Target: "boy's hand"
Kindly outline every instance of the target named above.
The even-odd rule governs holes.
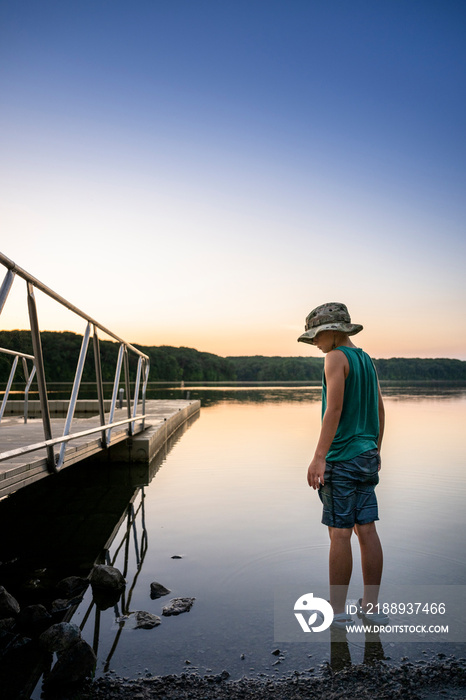
[[[308,468],[307,478],[309,486],[313,488],[314,490],[318,488],[320,484],[324,485],[325,458],[314,457],[310,464]]]
[[[378,454],[378,471],[382,470],[381,469],[381,460],[380,451]]]

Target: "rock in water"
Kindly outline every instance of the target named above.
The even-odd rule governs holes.
[[[9,618],[1,618],[0,621],[0,638],[1,640],[2,633],[7,633],[11,631],[15,626],[16,622],[15,618],[11,617]]]
[[[50,610],[52,615],[58,613],[63,612],[69,608],[73,604],[73,600],[65,599],[55,599],[52,603]],[[75,601],[79,601],[79,598],[76,598]]]
[[[81,577],[75,576],[71,576],[61,580],[57,585],[57,589],[61,597],[65,598],[69,598],[80,595],[82,593],[88,588],[89,582],[87,579]]]
[[[59,654],[63,652],[81,639],[81,632],[78,626],[74,624],[66,622],[62,622],[53,625],[40,635],[39,641],[42,647],[51,653],[55,652]]]
[[[2,586],[0,586],[0,618],[8,618],[17,615],[20,611],[20,607],[18,603],[14,597],[6,591],[6,589]]]
[[[123,576],[119,570],[111,566],[103,565],[95,565],[90,576],[90,581],[93,588],[108,590],[121,590],[125,587],[126,582]]]
[[[135,614],[136,623],[135,628],[138,629],[151,629],[161,624],[161,620],[159,616],[150,613],[145,611],[137,611]]]
[[[109,589],[93,588],[93,600],[95,604],[98,609],[103,611],[115,606],[118,602],[123,593],[121,592],[125,589],[120,590],[116,589]]]
[[[177,615],[184,612],[188,612],[191,608],[195,600],[195,597],[182,597],[178,598],[171,599],[169,604],[162,609],[162,614],[166,616]]]
[[[59,688],[66,686],[82,683],[86,678],[93,676],[96,664],[96,657],[94,652],[87,642],[81,639],[60,655],[57,662],[51,671],[44,684],[47,689],[51,688],[55,691]]]
[[[49,626],[52,621],[51,616],[42,604],[33,604],[22,609],[19,618],[20,626],[29,633],[38,634],[44,631]]]
[[[150,585],[151,590],[150,595],[151,599],[156,599],[160,597],[164,596],[170,593],[171,591],[158,582],[152,582]]]

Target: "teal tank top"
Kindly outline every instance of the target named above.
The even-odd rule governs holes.
[[[376,370],[370,356],[359,348],[351,348],[343,346],[336,348],[345,354],[349,363],[349,373],[345,383],[343,406],[339,424],[333,441],[326,457],[327,461],[340,461],[350,459],[377,447],[379,432],[378,397],[378,386]],[[326,381],[324,372],[322,390],[322,418],[325,412],[327,404],[327,392]]]

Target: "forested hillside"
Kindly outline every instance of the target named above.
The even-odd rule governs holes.
[[[315,381],[320,381],[322,376],[323,358],[306,357],[282,357],[247,356],[243,357],[228,357],[235,368],[237,381],[300,381],[304,380]],[[466,362],[455,359],[390,358],[392,359],[374,359],[380,380],[403,381],[466,381]]]
[[[211,353],[201,352],[191,348],[163,346],[157,347],[147,347],[133,344],[150,357],[150,381],[222,381],[235,380],[236,376],[233,364],[226,359]],[[46,377],[49,382],[73,382],[82,340],[82,336],[71,332],[58,332],[42,331],[41,336]],[[0,347],[32,354],[31,335],[29,331],[0,331]],[[107,341],[100,341],[101,357],[103,381],[114,381],[119,344],[115,342]],[[93,347],[90,341],[82,381],[93,381],[95,377]],[[11,356],[0,353],[0,388],[7,382],[12,360]],[[22,374],[22,366],[18,364],[15,380],[20,381]],[[134,365],[137,360],[134,353],[130,353],[130,365]]]
[[[228,357],[234,367],[237,381],[320,381],[322,376],[323,362],[323,358],[305,357],[287,357],[244,356],[240,357]]]
[[[323,358],[309,357],[267,357],[263,356],[223,357],[186,347],[148,346],[134,345],[150,356],[150,381],[220,382],[225,381],[254,382],[283,381],[300,381],[319,382],[322,376]],[[395,381],[466,381],[466,362],[455,359],[392,358],[375,360],[380,379]],[[45,331],[41,333],[46,376],[49,382],[73,382],[82,336],[71,332],[57,332]],[[0,331],[0,347],[32,354],[31,335],[29,331]],[[103,381],[113,381],[118,351],[118,342],[100,341]],[[11,356],[0,353],[0,390],[7,382],[12,362]],[[82,381],[94,381],[94,369],[93,346],[90,342]],[[19,362],[15,378],[19,382],[22,377],[22,368]],[[136,360],[133,355],[130,360],[134,367]]]

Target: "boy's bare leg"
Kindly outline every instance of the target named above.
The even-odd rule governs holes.
[[[361,525],[355,525],[355,531],[358,537],[361,553],[361,559],[364,587],[364,591],[362,601],[362,606],[364,610],[369,603],[374,604],[378,603],[378,595],[382,575],[383,563],[383,554],[381,544],[376,529],[375,522]]]
[[[330,601],[335,614],[345,612],[346,594],[352,571],[352,557],[351,542],[352,528],[339,528],[329,527],[330,544],[329,565]]]

